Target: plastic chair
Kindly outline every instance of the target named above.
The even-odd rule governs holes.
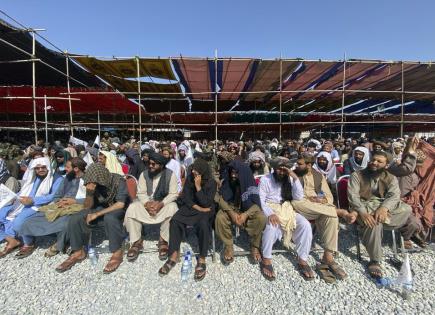
[[[339,208],[344,209],[349,209],[349,205],[347,193],[347,189],[350,175],[342,175],[337,181],[336,186],[338,198],[337,199],[337,204]],[[357,240],[357,257],[360,262],[362,260],[361,256],[360,241],[359,233],[357,224],[355,224],[355,233]],[[391,230],[392,234],[393,248],[394,257],[397,258],[398,253],[397,248],[396,233],[396,229]],[[403,236],[400,236],[401,242],[403,246],[404,243]]]

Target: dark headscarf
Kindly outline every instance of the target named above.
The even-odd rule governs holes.
[[[201,176],[203,184],[204,183],[212,178],[211,170],[209,165],[208,162],[203,159],[199,158],[197,158],[192,165],[192,170],[194,170],[198,172]]]
[[[149,160],[151,160],[159,164],[163,167],[170,161],[162,155],[158,153],[154,152],[151,152],[149,155]]]
[[[223,182],[221,187],[220,192],[224,200],[228,202],[233,202],[238,198],[235,196],[230,184],[230,174],[233,169],[238,172],[238,177],[240,185],[241,205],[241,211],[245,211],[255,204],[260,206],[259,194],[254,177],[250,168],[247,164],[237,160],[234,160],[229,164],[224,173]]]
[[[116,174],[110,173],[108,169],[99,163],[92,163],[87,169],[83,177],[84,185],[86,185],[89,183],[96,183],[96,184],[106,188],[107,194],[104,196],[98,196],[98,202],[101,204],[106,204],[110,206],[114,203],[116,195],[118,190],[119,182],[123,176]]]

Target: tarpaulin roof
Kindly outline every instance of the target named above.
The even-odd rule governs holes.
[[[138,106],[120,94],[78,94],[71,97],[78,100],[71,100],[73,114],[87,113],[92,114],[97,113],[97,111],[108,113],[132,113],[137,114],[138,110]],[[24,86],[20,87],[14,86],[12,87],[0,87],[0,113],[33,113],[32,87]],[[67,98],[67,89],[56,87],[38,87],[36,90],[36,97],[50,97]],[[50,108],[48,112],[65,113],[69,113],[69,104],[67,99],[50,99],[46,101]],[[38,98],[36,101],[36,109],[37,113],[44,113],[44,99]],[[91,90],[82,88],[72,88],[70,92],[105,92],[102,90]],[[26,99],[6,99],[2,97],[29,97]]]

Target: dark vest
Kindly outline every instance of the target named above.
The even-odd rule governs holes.
[[[314,183],[314,188],[316,193],[319,194],[322,190],[322,181],[323,177],[321,173],[313,169],[311,169],[311,174],[313,175]],[[303,188],[304,186],[304,180],[303,176],[301,177],[299,177],[299,179],[302,185]]]
[[[171,170],[165,168],[165,169],[162,170],[160,178],[153,196],[154,200],[161,201],[168,195],[169,191],[169,187],[172,174]],[[153,181],[149,176],[148,171],[150,170],[146,169],[143,173],[147,188],[147,193],[149,196],[153,193],[152,190]]]
[[[367,201],[371,198],[373,194],[371,188],[370,181],[371,177],[367,169],[357,172],[360,182],[360,197]],[[388,188],[395,177],[391,174],[385,171],[379,176],[378,183],[378,188],[375,196],[382,198],[384,198],[385,194],[388,190]]]

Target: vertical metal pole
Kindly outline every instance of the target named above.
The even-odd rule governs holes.
[[[401,97],[401,116],[400,133],[400,137],[404,138],[403,137],[404,125],[404,64],[402,60],[401,69],[401,92],[402,90]]]
[[[217,72],[218,74],[217,65],[217,48],[215,51],[215,74],[215,146],[217,151],[218,132],[218,116],[217,112],[218,108],[218,94],[217,90],[218,86],[217,81]]]
[[[133,115],[132,119],[133,123],[133,137],[135,137],[135,130],[136,132],[135,127],[136,129],[135,124],[135,117],[133,113],[132,117]]]
[[[343,75],[342,94],[342,98],[341,117],[341,122],[340,137],[342,140],[343,136],[344,118],[344,113],[345,95],[345,91],[346,73],[346,54],[344,54],[343,69]]]
[[[48,144],[48,124],[47,107],[47,99],[45,94],[44,96],[44,105],[45,121],[45,142],[47,146]]]
[[[101,133],[100,118],[100,112],[98,109],[97,113],[98,117],[97,115],[98,123],[98,134],[100,142],[101,144]],[[100,145],[99,146],[100,148]]]
[[[279,141],[282,141],[282,54],[280,54],[280,75],[279,98]]]
[[[70,128],[71,136],[75,137],[74,136],[73,126],[72,109],[70,85],[69,66],[69,56],[67,51],[65,51],[66,57],[66,69],[67,83],[68,101],[69,108],[70,122]]]
[[[37,126],[36,105],[36,55],[36,48],[35,31],[32,30],[32,82],[32,96],[33,108],[34,124],[35,144],[36,144],[38,139],[37,130]]]
[[[142,143],[142,117],[141,110],[142,112],[141,95],[140,76],[140,61],[138,56],[134,57],[136,58],[137,76],[138,90],[138,94],[139,110],[138,108],[139,114],[139,142]]]

